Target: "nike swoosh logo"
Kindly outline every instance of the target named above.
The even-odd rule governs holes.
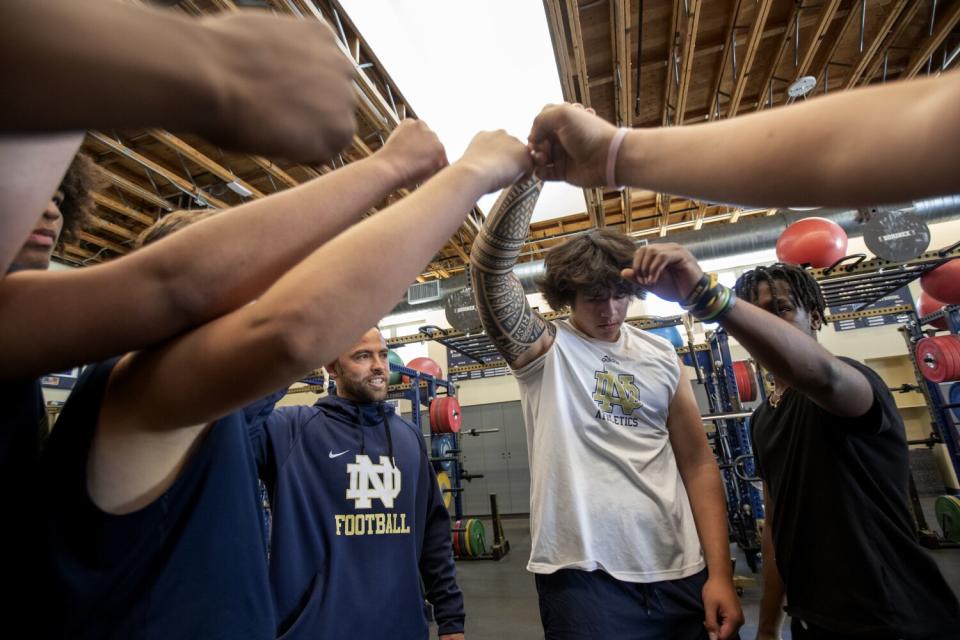
[[[335,454],[331,450],[328,455],[330,459],[336,458],[345,454],[349,452],[349,450],[346,450],[339,453]]]

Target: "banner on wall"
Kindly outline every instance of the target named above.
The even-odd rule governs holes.
[[[505,365],[501,367],[489,368],[459,373],[450,373],[449,378],[450,382],[457,383],[464,380],[475,380],[489,378],[499,377],[512,374],[509,367]],[[461,366],[477,364],[476,360],[468,357],[452,349],[447,349],[447,355],[448,371]]]
[[[909,319],[909,315],[905,313],[895,315],[889,314],[838,321],[833,323],[834,329],[838,331],[845,331],[869,327],[873,327],[904,323]],[[913,307],[914,301],[907,285],[895,291],[890,293],[871,305],[866,309],[882,309],[905,305]],[[829,313],[833,315],[856,311],[862,304],[856,303],[829,307]]]

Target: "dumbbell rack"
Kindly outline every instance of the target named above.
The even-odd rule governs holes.
[[[761,546],[758,520],[764,518],[764,507],[761,493],[753,484],[757,480],[749,428],[750,412],[743,409],[739,396],[726,331],[720,329],[708,333],[706,345],[694,345],[695,360],[689,347],[678,349],[686,365],[699,368],[698,381],[702,381],[706,392],[710,413],[701,417],[705,421],[712,421],[716,426],[713,443],[725,488],[728,524],[731,538],[744,552],[748,565],[753,572],[758,572]],[[757,379],[761,399],[765,399],[765,391],[761,381]]]
[[[922,374],[920,365],[917,361],[915,353],[916,342],[927,336],[924,327],[941,318],[946,318],[949,334],[960,335],[960,305],[951,305],[920,319],[914,313],[911,320],[901,327],[906,343],[908,355],[913,366],[918,383],[930,409],[934,431],[931,435],[928,444],[943,443],[946,447],[951,463],[958,478],[960,478],[960,432],[958,432],[958,422],[952,410],[958,406],[945,399],[941,384],[926,379]]]

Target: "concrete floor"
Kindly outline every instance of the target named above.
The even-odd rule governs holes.
[[[457,561],[458,581],[464,593],[466,614],[466,637],[470,640],[510,640],[518,638],[543,638],[533,576],[524,569],[531,549],[527,518],[505,518],[504,529],[511,546],[510,554],[500,561]],[[743,640],[755,639],[761,591],[758,579],[756,585],[744,587],[742,599],[746,622],[741,631]],[[960,549],[936,550],[933,555],[949,584],[960,594]],[[742,576],[753,577],[737,547],[732,547],[737,560],[737,573]],[[929,511],[932,524],[932,499],[923,499],[925,511]],[[489,520],[486,520],[488,545],[492,539]],[[789,629],[783,631],[783,640],[790,640]]]

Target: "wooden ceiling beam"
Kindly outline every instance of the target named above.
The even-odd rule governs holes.
[[[718,100],[720,90],[725,71],[730,62],[730,58],[732,50],[731,43],[735,41],[739,12],[742,0],[735,0],[732,12],[731,13],[725,41],[726,45],[721,46],[722,53],[718,67],[715,73],[713,86],[709,94],[707,105],[708,111],[708,120],[711,121],[719,117]]]
[[[169,148],[183,155],[199,166],[213,174],[226,183],[234,183],[251,193],[252,197],[257,198],[265,197],[263,193],[191,145],[180,138],[166,131],[159,129],[148,129],[149,135]]]
[[[679,81],[677,66],[678,62],[674,59],[677,55],[679,21],[681,0],[674,0],[671,13],[670,28],[667,40],[668,49],[667,62],[667,67],[664,79],[663,97],[661,113],[661,126],[667,126],[671,123],[670,114],[670,101],[673,85]]]
[[[230,208],[227,203],[213,196],[177,174],[149,159],[123,144],[100,132],[91,131],[87,134],[116,153],[131,159],[176,185],[182,190],[195,198],[199,198],[215,208]]]
[[[271,161],[262,156],[250,156],[251,160],[271,176],[279,180],[289,187],[299,186],[299,182]]]
[[[844,89],[851,89],[863,75],[867,68],[893,27],[904,8],[910,0],[897,0],[891,7],[877,33],[864,50],[854,68],[844,82]],[[920,3],[914,3],[917,7]]]
[[[631,13],[630,0],[612,0],[610,4],[611,24],[611,39],[613,59],[613,69],[615,92],[615,111],[617,119],[616,125],[620,127],[632,127],[632,80],[633,76],[631,52],[631,27],[630,23]]]
[[[63,243],[63,253],[70,253],[84,259],[91,259],[95,257],[95,254],[75,244],[67,243]]]
[[[569,54],[568,44],[563,24],[561,4],[560,0],[543,0],[552,44],[561,82],[562,93],[565,101],[574,103],[575,97],[572,81],[573,72]],[[611,81],[613,77],[611,73]]]
[[[674,112],[674,125],[682,125],[688,97],[690,84],[693,73],[694,56],[702,6],[702,0],[689,0],[688,12],[685,16],[680,78],[676,108]]]
[[[589,87],[589,80],[583,48],[584,43],[582,34],[578,0],[566,0],[568,18],[573,54],[573,70],[576,75],[575,89],[579,87],[578,101],[586,107],[591,107],[591,101]]]
[[[138,235],[126,228],[94,215],[88,218],[90,225],[109,232],[114,235],[130,241],[135,241]]]
[[[936,27],[936,31],[926,39],[919,49],[911,58],[905,71],[900,77],[905,78],[911,78],[916,76],[936,50],[940,47],[960,20],[960,3],[955,3],[950,11],[942,17]]]
[[[91,194],[95,203],[102,208],[108,209],[146,226],[150,226],[155,222],[154,218],[133,209],[107,196],[97,192],[92,192]]]
[[[122,256],[130,251],[128,249],[117,244],[104,239],[85,231],[79,231],[76,238],[109,250]]]
[[[850,8],[836,36],[827,50],[823,58],[823,62],[816,71],[809,74],[817,78],[816,87],[821,87],[825,81],[829,80],[829,67],[844,38],[845,35],[854,22],[861,16],[861,11],[857,8],[862,7],[867,0],[857,0]],[[824,88],[829,91],[829,86]]]
[[[925,3],[914,0],[909,2],[906,8],[899,17],[897,26],[876,53],[868,69],[861,79],[861,85],[867,85],[871,83],[873,79],[880,71],[889,50],[901,37],[906,32],[910,26],[914,17],[922,5],[925,6]]]
[[[766,95],[771,89],[772,82],[779,66],[784,53],[791,38],[793,30],[798,23],[797,19],[801,6],[800,2],[794,2],[792,9],[786,21],[781,41],[776,53],[773,57],[769,68],[760,87],[761,92],[761,96]],[[768,100],[761,98],[758,102],[756,110],[758,111],[762,110],[768,106]]]
[[[747,39],[746,51],[739,70],[739,74],[728,107],[727,118],[735,117],[743,97],[759,47],[762,33],[769,15],[773,0],[761,0],[756,6],[756,12]]]
[[[134,182],[100,165],[97,165],[98,171],[108,183],[166,211],[172,211],[177,208],[171,203],[157,194]]]
[[[840,0],[826,0],[823,4],[821,11],[820,17],[815,28],[808,46],[793,77],[797,79],[806,75],[810,67],[822,41],[840,5]]]

